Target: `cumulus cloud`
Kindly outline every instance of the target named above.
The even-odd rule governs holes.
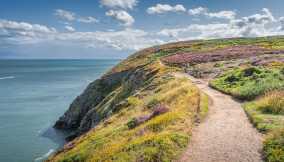
[[[58,10],[55,10],[55,15],[59,17],[61,19],[67,21],[74,21],[75,19],[75,13],[65,10],[60,9],[56,9]]]
[[[225,10],[217,12],[209,12],[209,9],[202,7],[196,7],[198,8],[189,9],[188,11],[189,15],[202,15],[207,16],[211,18],[215,18],[228,19],[234,19],[236,15],[237,14],[233,11],[229,11]]]
[[[208,9],[203,7],[198,7],[196,8],[187,10],[189,11],[187,12],[191,15],[199,15],[204,14],[208,12]]]
[[[135,21],[133,17],[127,12],[123,10],[108,10],[110,11],[106,12],[106,15],[115,19],[119,21],[125,26],[131,26]]]
[[[178,40],[199,39],[218,38],[241,37],[254,37],[259,36],[280,35],[284,35],[284,30],[281,31],[282,27],[277,26],[277,23],[281,25],[284,20],[281,18],[277,21],[270,11],[267,8],[262,9],[262,13],[256,14],[238,19],[235,18],[235,16],[227,16],[230,21],[226,23],[213,23],[204,25],[194,24],[190,25],[186,27],[182,28],[163,29],[157,34]],[[196,9],[196,14],[199,14]]]
[[[76,30],[71,26],[67,26],[69,25],[65,26],[65,29],[70,32],[74,32]]]
[[[270,11],[268,10],[270,9],[264,8],[262,10],[263,14],[255,14],[247,17],[243,17],[242,20],[245,23],[263,24],[276,21],[274,17]]]
[[[43,39],[49,39],[51,34],[52,35],[57,32],[55,28],[51,28],[43,25],[36,24],[32,24],[25,22],[19,22],[4,20],[0,20],[0,37],[1,41],[2,41],[19,44],[28,43],[34,43],[39,41]]]
[[[151,34],[145,31],[138,29],[131,29],[127,28],[123,30],[117,30],[119,31],[112,30],[106,31],[84,32],[77,32],[73,27],[69,26],[65,26],[65,29],[70,32],[60,32],[53,28],[42,25],[26,23],[27,22],[20,22],[4,20],[0,20],[0,41],[6,44],[20,45],[21,44],[36,44],[41,42],[45,42],[48,44],[67,44],[91,48],[109,48],[119,50],[137,50],[158,44],[165,43],[165,42],[155,37]]]
[[[61,9],[57,9],[57,11],[56,9],[54,15],[58,16],[61,20],[68,21],[70,22],[75,21],[83,23],[95,23],[100,22],[94,17],[90,16],[86,17],[78,16],[73,12]]]
[[[135,5],[136,6],[138,2],[138,0],[101,0],[100,2],[102,6],[103,6],[114,9],[120,8],[121,9],[133,9]]]
[[[67,47],[74,46],[78,47],[99,48],[121,50],[138,50],[147,47],[168,42],[180,40],[205,39],[217,38],[240,37],[269,36],[267,35],[284,35],[284,17],[277,18],[267,9],[263,9],[261,12],[248,16],[237,18],[235,17],[224,22],[220,23],[216,22],[207,24],[192,24],[184,27],[174,28],[157,29],[156,31],[146,31],[139,29],[127,28],[120,30],[92,31],[94,32],[81,32],[77,31],[70,25],[65,26],[65,31],[61,32],[52,27],[38,24],[33,24],[25,22],[21,22],[5,20],[0,20],[0,44],[10,45],[35,44],[40,43],[47,44],[66,45]],[[124,24],[131,25],[134,21],[128,21],[127,17],[119,15],[115,9],[110,11],[114,13],[109,13],[109,15],[119,20]],[[203,12],[202,10],[192,12],[194,13]]]
[[[169,12],[186,12],[186,10],[184,6],[180,4],[178,4],[174,6],[172,6],[168,4],[158,4],[155,6],[150,7],[147,9],[147,13],[150,14],[161,14]]]

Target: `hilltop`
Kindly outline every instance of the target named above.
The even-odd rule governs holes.
[[[197,84],[203,82],[213,88],[238,100],[240,112],[246,112],[247,117],[244,115],[240,120],[245,122],[248,117],[253,125],[264,135],[263,151],[264,160],[271,162],[280,162],[284,160],[284,90],[284,37],[263,37],[261,38],[243,38],[208,40],[202,40],[179,42],[148,48],[135,53],[114,67],[100,78],[91,83],[80,96],[75,99],[63,116],[53,126],[58,129],[69,130],[73,132],[68,138],[69,142],[60,150],[50,157],[47,161],[73,162],[88,161],[178,161],[184,154],[190,145],[192,134],[194,138],[195,129],[212,115],[210,111],[216,101],[209,93]],[[246,128],[253,129],[249,127],[249,121]]]

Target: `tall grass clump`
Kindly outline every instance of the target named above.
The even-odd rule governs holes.
[[[259,109],[264,113],[279,114],[284,115],[284,90],[280,91],[274,91],[267,93],[262,97],[258,100],[257,105],[258,109]]]

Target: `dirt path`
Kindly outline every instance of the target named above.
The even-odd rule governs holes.
[[[201,89],[210,96],[214,104],[209,106],[209,113],[207,119],[204,121],[194,129],[190,144],[185,152],[182,156],[179,162],[261,162],[262,136],[250,123],[244,111],[239,103],[231,98],[231,97],[221,93],[209,87],[208,86],[207,82],[193,78],[185,74],[176,74],[179,76],[183,75],[188,77]]]

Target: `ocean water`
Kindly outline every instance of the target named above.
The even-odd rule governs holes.
[[[52,126],[58,117],[66,111],[69,105],[76,96],[80,94],[89,83],[99,77],[110,68],[119,62],[119,60],[0,60],[0,162],[27,162],[40,161],[53,152],[64,143],[64,132],[54,130]]]

